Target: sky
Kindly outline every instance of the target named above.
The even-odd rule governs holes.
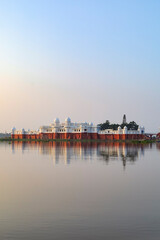
[[[0,131],[10,131],[12,127],[30,129],[38,129],[40,125],[50,124],[58,116],[62,122],[69,116],[74,122],[93,122],[97,124],[109,120],[114,123],[121,123],[123,114],[126,114],[128,122],[133,120],[146,127],[146,132],[158,132],[160,125],[160,113],[159,109],[160,97],[160,64],[160,0],[136,0],[132,1],[124,0],[22,0],[0,0]]]

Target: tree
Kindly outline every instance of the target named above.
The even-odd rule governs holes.
[[[102,130],[109,129],[117,130],[120,125],[122,129],[123,128],[124,128],[125,125],[128,129],[129,130],[137,130],[138,128],[138,124],[137,126],[136,122],[132,121],[129,123],[115,124],[116,123],[112,124],[108,121],[110,120],[106,120],[106,122],[104,123],[99,124],[100,129]]]

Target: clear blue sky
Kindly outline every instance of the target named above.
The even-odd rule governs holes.
[[[127,114],[127,121],[134,120],[138,123],[145,126],[147,131],[157,131],[160,126],[160,113],[159,108],[160,96],[159,92],[160,88],[160,1],[136,0],[132,1],[124,0],[91,0],[58,0],[54,1],[44,0],[0,0],[0,117],[0,131],[9,130],[13,126],[37,129],[42,124],[49,124],[57,116],[63,121],[66,116],[70,116],[73,121],[91,121],[95,123],[104,122],[107,118],[112,122],[121,122],[123,114]]]

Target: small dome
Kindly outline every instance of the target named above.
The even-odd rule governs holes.
[[[65,122],[70,123],[71,121],[71,119],[69,117],[65,119]]]
[[[127,126],[124,126],[124,129],[127,129]]]
[[[11,131],[13,134],[15,133],[16,129],[14,126]]]
[[[22,133],[26,132],[25,131],[24,128],[21,129]]]
[[[59,118],[56,118],[54,121],[54,123],[59,123],[59,121],[60,123]]]
[[[118,128],[119,129],[121,129],[120,125]]]

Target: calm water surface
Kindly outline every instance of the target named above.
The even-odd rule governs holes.
[[[11,144],[5,143],[0,143],[0,239],[5,240],[49,240],[53,239],[86,240],[108,239],[115,240],[160,240],[160,148],[160,144],[144,145],[136,145],[120,143],[109,144],[67,143],[63,142],[59,143],[15,143]]]

